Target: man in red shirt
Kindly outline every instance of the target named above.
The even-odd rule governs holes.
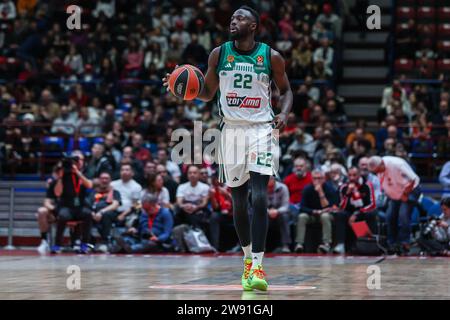
[[[289,190],[290,197],[289,201],[291,205],[298,205],[301,201],[303,188],[304,189],[307,185],[312,183],[311,173],[310,172],[308,163],[306,159],[299,157],[294,160],[294,167],[293,172],[285,178],[284,182],[287,186]]]
[[[139,160],[143,163],[147,162],[152,160],[152,156],[149,150],[144,147],[144,140],[142,135],[138,133],[136,133],[132,138],[132,144],[134,153],[134,157],[138,160]]]

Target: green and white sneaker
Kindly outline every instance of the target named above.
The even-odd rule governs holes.
[[[252,288],[247,285],[247,283],[250,273],[252,265],[252,259],[250,258],[246,258],[244,261],[244,271],[241,278],[241,283],[244,291],[252,291]]]
[[[258,265],[256,269],[251,269],[250,276],[248,277],[247,286],[251,288],[252,289],[256,289],[262,291],[267,291],[268,288],[268,284],[265,278],[266,276],[265,271],[264,273],[262,265]]]

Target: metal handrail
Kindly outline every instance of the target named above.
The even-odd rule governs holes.
[[[8,237],[7,244],[4,248],[4,250],[14,250],[16,249],[13,244],[13,240],[14,220],[14,208],[15,190],[13,186],[9,187],[10,193],[9,206],[8,227]]]

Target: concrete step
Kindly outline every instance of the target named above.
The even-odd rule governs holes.
[[[343,59],[347,61],[357,61],[368,60],[380,62],[384,61],[384,50],[382,49],[370,49],[372,50],[364,49],[344,49],[343,55]]]
[[[368,67],[364,68],[358,67],[344,67],[343,72],[343,77],[344,79],[349,78],[361,78],[365,79],[367,78],[374,79],[372,78],[382,79],[386,78],[389,68],[387,67]]]
[[[345,110],[348,116],[353,117],[374,117],[377,115],[377,111],[380,105],[378,104],[367,103],[363,104],[357,103],[345,103]]]
[[[341,85],[339,86],[338,87],[338,94],[344,97],[379,97],[381,100],[382,93],[385,86],[386,85]]]
[[[346,31],[345,33],[344,31],[343,39],[345,44],[350,43],[372,44],[377,44],[384,45],[386,42],[389,35],[389,32],[368,32],[366,33],[366,37],[363,39],[360,38],[360,33],[358,32]]]

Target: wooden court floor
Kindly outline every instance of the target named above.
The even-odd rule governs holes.
[[[301,256],[273,256],[265,258],[264,263],[269,282],[269,292],[243,292],[239,286],[243,259],[239,256],[161,255],[80,255],[40,256],[31,253],[25,254],[17,251],[12,253],[2,251],[0,255],[0,299],[158,299],[203,300],[210,299],[221,300],[225,299],[238,300],[313,299],[450,299],[450,258],[388,257],[384,259],[377,257]],[[72,274],[67,274],[69,266],[78,266],[80,271],[80,289],[69,290],[67,286],[68,279]],[[373,266],[379,267],[380,277],[380,289],[367,289],[367,279],[372,273]],[[69,281],[69,285],[74,285],[75,281]]]

